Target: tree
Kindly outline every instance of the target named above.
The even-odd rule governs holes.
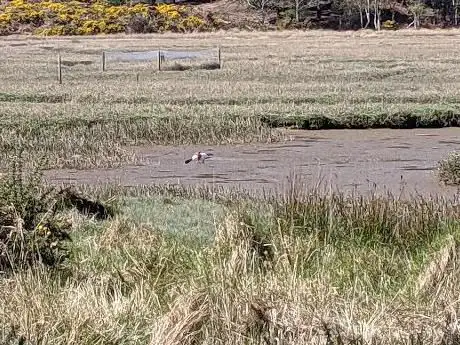
[[[380,31],[381,25],[381,19],[380,21],[381,15],[381,9],[380,2],[379,0],[375,0],[373,1],[374,19],[374,28],[379,31]]]
[[[382,9],[386,10],[390,10],[392,13],[392,19],[394,19],[394,9],[396,4],[396,0],[375,0],[373,1],[374,23],[374,27],[377,31],[381,29],[381,15]]]
[[[247,0],[247,4],[251,7],[255,9],[260,10],[262,14],[262,22],[265,22],[266,13],[267,7],[273,5],[275,0]]]
[[[453,18],[454,16],[454,25],[457,26],[458,26],[458,12],[460,4],[459,5],[459,0],[452,0],[452,4],[454,11]]]
[[[360,8],[359,6],[361,13],[362,13],[362,9],[364,8],[364,10],[366,18],[366,22],[364,26],[361,26],[365,29],[369,26],[370,22],[371,5],[370,0],[366,0],[364,1],[360,0],[358,1]],[[362,14],[361,15],[361,21],[363,24],[362,15]]]
[[[409,5],[408,9],[411,14],[413,17],[413,21],[409,25],[409,27],[413,25],[415,29],[419,28],[420,26],[420,20],[424,15],[426,11],[427,7],[426,9],[426,5],[417,0],[415,0]]]
[[[304,9],[310,8],[314,6],[318,6],[319,5],[318,0],[293,0],[293,2],[295,13],[295,20],[297,24],[301,21],[302,13],[306,10]]]
[[[370,0],[343,0],[339,1],[335,0],[334,3],[335,7],[338,11],[342,12],[342,16],[352,18],[355,13],[359,14],[360,23],[360,27],[363,29],[367,28],[370,23]],[[366,22],[364,21],[366,17]]]

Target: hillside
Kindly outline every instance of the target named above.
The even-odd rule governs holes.
[[[38,35],[91,35],[103,33],[137,33],[207,31],[236,28],[243,29],[281,29],[294,28],[315,29],[319,28],[340,30],[365,28],[384,29],[394,29],[410,27],[447,27],[458,26],[458,0],[447,2],[436,0],[375,0],[371,1],[355,0],[229,0],[183,2],[179,4],[125,3],[119,0],[61,0],[12,0],[2,2],[0,6],[0,35],[23,33],[30,33]]]
[[[201,3],[197,3],[189,6],[193,7],[196,12],[201,14],[205,18],[212,22],[214,22],[217,27],[222,28],[230,28],[234,27],[243,28],[260,28],[264,26],[264,17],[261,11],[251,8],[247,4],[247,3],[240,0],[218,0]]]

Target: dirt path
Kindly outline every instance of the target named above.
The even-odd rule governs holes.
[[[240,186],[247,189],[268,189],[279,188],[287,181],[287,177],[293,172],[300,176],[310,185],[315,186],[320,180],[343,191],[350,191],[354,189],[362,193],[366,193],[375,188],[380,191],[388,190],[394,193],[407,195],[417,193],[427,196],[436,194],[451,197],[458,193],[458,188],[440,185],[435,174],[437,161],[446,156],[448,152],[460,149],[460,128],[446,128],[442,129],[390,130],[360,130],[292,131],[292,140],[281,143],[206,147],[152,147],[139,149],[139,154],[144,158],[145,164],[141,166],[127,166],[120,168],[79,171],[75,170],[49,171],[47,175],[54,183],[95,183],[116,182],[125,185],[170,183],[171,184],[212,184],[228,186]],[[191,164],[185,165],[184,160],[197,149],[214,153],[214,157],[203,165]]]

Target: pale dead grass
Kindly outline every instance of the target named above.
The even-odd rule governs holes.
[[[407,31],[375,33],[371,31],[345,32],[315,31],[247,32],[236,31],[211,33],[145,35],[117,35],[113,36],[48,38],[13,36],[0,39],[3,60],[0,66],[0,81],[2,88],[0,95],[0,124],[5,125],[0,135],[5,142],[13,142],[18,134],[35,147],[35,153],[48,152],[53,167],[72,166],[76,167],[109,166],[135,160],[132,153],[122,154],[111,145],[128,146],[150,143],[173,144],[213,144],[264,141],[279,135],[262,128],[261,118],[290,119],[306,119],[318,117],[352,123],[352,118],[391,118],[414,113],[429,124],[435,117],[451,116],[459,122],[458,85],[460,74],[457,70],[459,59],[456,49],[459,39],[455,30]],[[218,45],[222,48],[223,70],[156,71],[156,61],[130,64],[108,62],[105,74],[100,71],[101,51],[106,50],[215,49]],[[110,123],[95,130],[93,139],[80,139],[80,132],[85,130],[88,119]],[[56,62],[58,51],[64,60],[79,64],[63,67],[63,85],[56,83]],[[183,124],[180,129],[163,131],[158,135],[151,134],[162,126],[158,118],[176,118],[174,125]],[[136,126],[145,128],[130,136],[132,128],[125,124],[141,116],[148,119]],[[60,151],[59,122],[66,122],[65,149]],[[209,130],[200,132],[184,133],[198,121]],[[88,164],[82,165],[74,156],[88,158]],[[8,157],[9,144],[0,149]],[[35,127],[46,128],[42,136]],[[22,128],[19,134],[10,128]],[[115,134],[107,136],[103,131]]]
[[[2,78],[14,77],[14,81],[5,86],[4,92],[13,92],[29,90],[29,93],[66,93],[75,99],[81,97],[83,91],[96,97],[121,96],[116,79],[125,80],[122,95],[131,93],[140,96],[145,94],[154,99],[174,98],[178,93],[176,83],[179,76],[181,97],[187,96],[193,91],[196,99],[212,96],[218,98],[226,95],[230,98],[247,93],[251,85],[266,86],[261,94],[257,88],[250,97],[260,97],[276,90],[284,96],[296,91],[300,93],[306,87],[318,90],[334,88],[339,92],[348,86],[349,90],[354,86],[356,92],[370,92],[380,94],[393,89],[394,93],[413,90],[421,84],[426,84],[423,91],[435,91],[437,87],[443,87],[441,80],[455,81],[452,71],[457,61],[455,46],[457,38],[449,31],[408,31],[375,33],[371,32],[347,32],[341,33],[317,31],[307,32],[289,31],[285,32],[249,33],[217,33],[178,35],[168,34],[162,35],[128,36],[122,35],[91,38],[48,38],[44,39],[17,37],[18,42],[24,42],[25,46],[8,46],[14,37],[5,38],[1,41],[5,49],[5,62],[2,66]],[[156,65],[140,64],[141,69],[129,68],[129,64],[113,73],[101,74],[99,68],[101,51],[107,49],[145,50],[158,48],[193,49],[215,48],[218,44],[222,47],[225,69],[219,72],[155,73]],[[93,65],[85,66],[79,65],[64,71],[64,79],[69,78],[62,87],[52,82],[55,76],[55,59],[57,50],[70,59],[94,61]],[[385,71],[394,69],[395,74],[391,80],[359,80],[360,74],[378,75],[379,68]],[[47,66],[41,73],[48,76],[45,81],[24,84],[19,75],[35,81],[43,66]],[[417,77],[408,82],[404,73],[413,70]],[[356,82],[365,82],[367,87],[363,90],[357,89]],[[138,86],[135,77],[136,72],[141,73],[141,82]],[[428,78],[432,78],[436,85],[423,83]],[[444,85],[444,91],[452,90],[451,85]],[[187,92],[182,92],[184,87],[191,89]],[[50,47],[56,51],[51,51],[43,47]],[[247,89],[239,91],[244,84]],[[133,79],[126,78],[131,74]],[[341,83],[335,83],[345,78]]]
[[[427,290],[432,288],[441,282],[444,277],[449,262],[457,260],[456,255],[457,255],[457,251],[455,239],[450,235],[446,240],[446,244],[437,252],[433,254],[425,268],[421,273],[418,280],[415,291],[416,294],[422,293]]]
[[[407,204],[392,200],[345,200],[338,197],[291,191],[285,199],[258,206],[246,199],[234,199],[223,218],[216,222],[211,241],[198,243],[158,231],[159,217],[149,224],[146,219],[154,211],[148,203],[141,217],[133,219],[124,214],[102,224],[74,216],[76,226],[73,231],[72,258],[60,273],[41,269],[16,272],[0,279],[0,322],[7,327],[16,327],[16,334],[33,343],[60,344],[129,343],[144,344],[300,344],[415,344],[454,344],[458,336],[458,301],[459,285],[457,245],[460,234],[458,224],[451,216],[459,214],[454,205],[420,200]],[[273,258],[266,262],[254,248],[254,238],[257,234],[266,238],[273,251]],[[372,246],[375,232],[388,232],[407,245],[397,246],[388,238]],[[180,204],[180,199],[167,197],[163,212],[170,213]],[[302,216],[303,208],[311,217]],[[277,202],[284,206],[275,211]],[[396,220],[395,229],[388,229]]]
[[[448,154],[446,158],[441,159],[438,163],[438,176],[441,181],[446,184],[455,185],[460,185],[460,152],[454,151]]]

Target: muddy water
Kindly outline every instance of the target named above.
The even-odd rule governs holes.
[[[439,183],[435,174],[437,161],[453,150],[460,150],[460,127],[439,129],[391,130],[384,129],[369,130],[291,131],[289,140],[279,143],[228,146],[146,147],[139,149],[138,154],[145,160],[142,166],[125,166],[121,168],[88,170],[66,170],[50,171],[47,176],[55,183],[98,183],[115,182],[125,185],[169,183],[174,184],[212,184],[232,187],[239,186],[246,189],[265,190],[284,188],[289,175],[294,173],[310,186],[317,185],[319,181],[344,192],[355,191],[366,194],[370,191],[388,191],[400,195],[409,195],[417,193],[424,195],[438,195],[452,197],[458,193],[458,188],[444,186]],[[205,164],[184,164],[184,160],[197,149],[213,153],[214,157]]]

